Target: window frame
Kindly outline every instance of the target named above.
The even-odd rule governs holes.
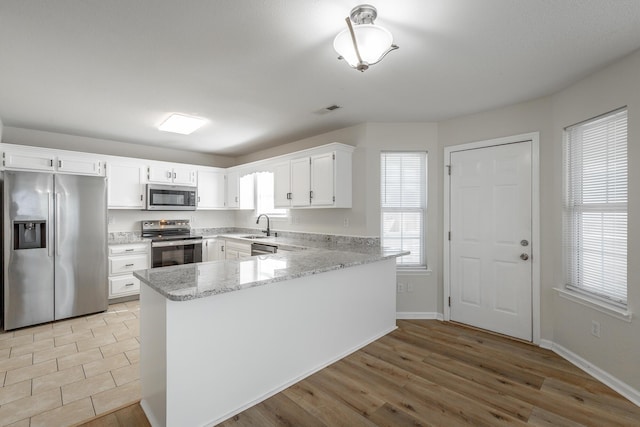
[[[379,190],[380,201],[379,205],[380,211],[380,237],[382,247],[385,243],[384,216],[385,213],[420,213],[420,222],[421,226],[420,241],[420,261],[417,263],[402,263],[402,257],[396,258],[396,268],[404,272],[417,271],[428,271],[428,261],[426,252],[427,244],[426,238],[427,232],[427,190],[428,152],[421,150],[381,150],[379,158],[380,164],[379,168],[380,174],[380,192]],[[382,198],[384,181],[383,168],[384,155],[393,154],[397,155],[408,154],[414,155],[419,154],[421,158],[421,207],[385,207]]]
[[[593,300],[606,306],[627,309],[629,284],[628,275],[628,195],[629,191],[628,158],[628,111],[626,106],[564,128],[563,144],[563,230],[564,289],[580,297]],[[578,140],[572,138],[572,133],[587,130],[600,120],[605,125],[621,119],[613,117],[624,112],[624,119],[626,123],[624,145],[626,165],[624,178],[626,189],[625,202],[606,201],[597,203],[582,200],[584,190],[581,183],[590,175],[585,175],[584,169],[576,172],[573,168],[583,167],[584,147],[585,139],[580,135]],[[586,259],[584,245],[585,239],[584,226],[585,214],[613,214],[624,215],[625,228],[624,237],[625,244],[624,249],[624,299],[604,289],[598,292],[593,286],[581,285],[584,281]],[[607,176],[609,170],[607,167],[607,173],[601,172],[603,176],[599,184],[606,187],[618,181]],[[609,155],[609,148],[598,146],[598,149]],[[602,138],[604,143],[611,143],[609,134]],[[609,166],[608,157],[598,166]],[[597,241],[601,246],[609,248],[604,240]],[[601,258],[606,256],[604,247],[599,253]],[[573,147],[572,143],[580,144],[579,148]],[[575,179],[580,180],[578,184],[573,184]],[[615,249],[620,249],[622,245],[616,245]],[[573,160],[577,156],[581,160]],[[598,231],[596,226],[592,232]],[[615,264],[614,260],[608,263]],[[610,285],[604,284],[603,288]],[[615,258],[616,261],[623,258]]]

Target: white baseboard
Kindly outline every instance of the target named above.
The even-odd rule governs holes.
[[[548,340],[540,340],[540,347],[549,349],[576,366],[611,388],[638,406],[640,406],[640,391],[635,389],[607,372],[596,366],[580,356],[560,345]]]
[[[436,320],[443,321],[443,314],[435,312],[396,312],[396,319],[415,319],[432,320]]]

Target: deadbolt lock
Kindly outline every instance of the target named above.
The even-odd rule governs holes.
[[[521,239],[521,243],[520,241],[521,246],[525,247],[529,245],[529,241],[524,239],[522,241]]]

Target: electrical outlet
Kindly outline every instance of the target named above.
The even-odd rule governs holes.
[[[599,338],[601,334],[601,329],[600,322],[594,320],[592,321],[591,334],[594,336]]]
[[[343,221],[343,225],[345,228],[349,227],[349,218],[347,217],[345,217]]]
[[[402,293],[406,292],[406,284],[404,283],[397,283],[397,293]]]
[[[414,292],[415,288],[415,285],[411,283],[407,284],[407,291],[410,292]]]

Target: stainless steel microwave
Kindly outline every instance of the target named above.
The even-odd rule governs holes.
[[[173,211],[174,210],[196,210],[197,194],[195,187],[165,185],[147,184],[147,210]]]

